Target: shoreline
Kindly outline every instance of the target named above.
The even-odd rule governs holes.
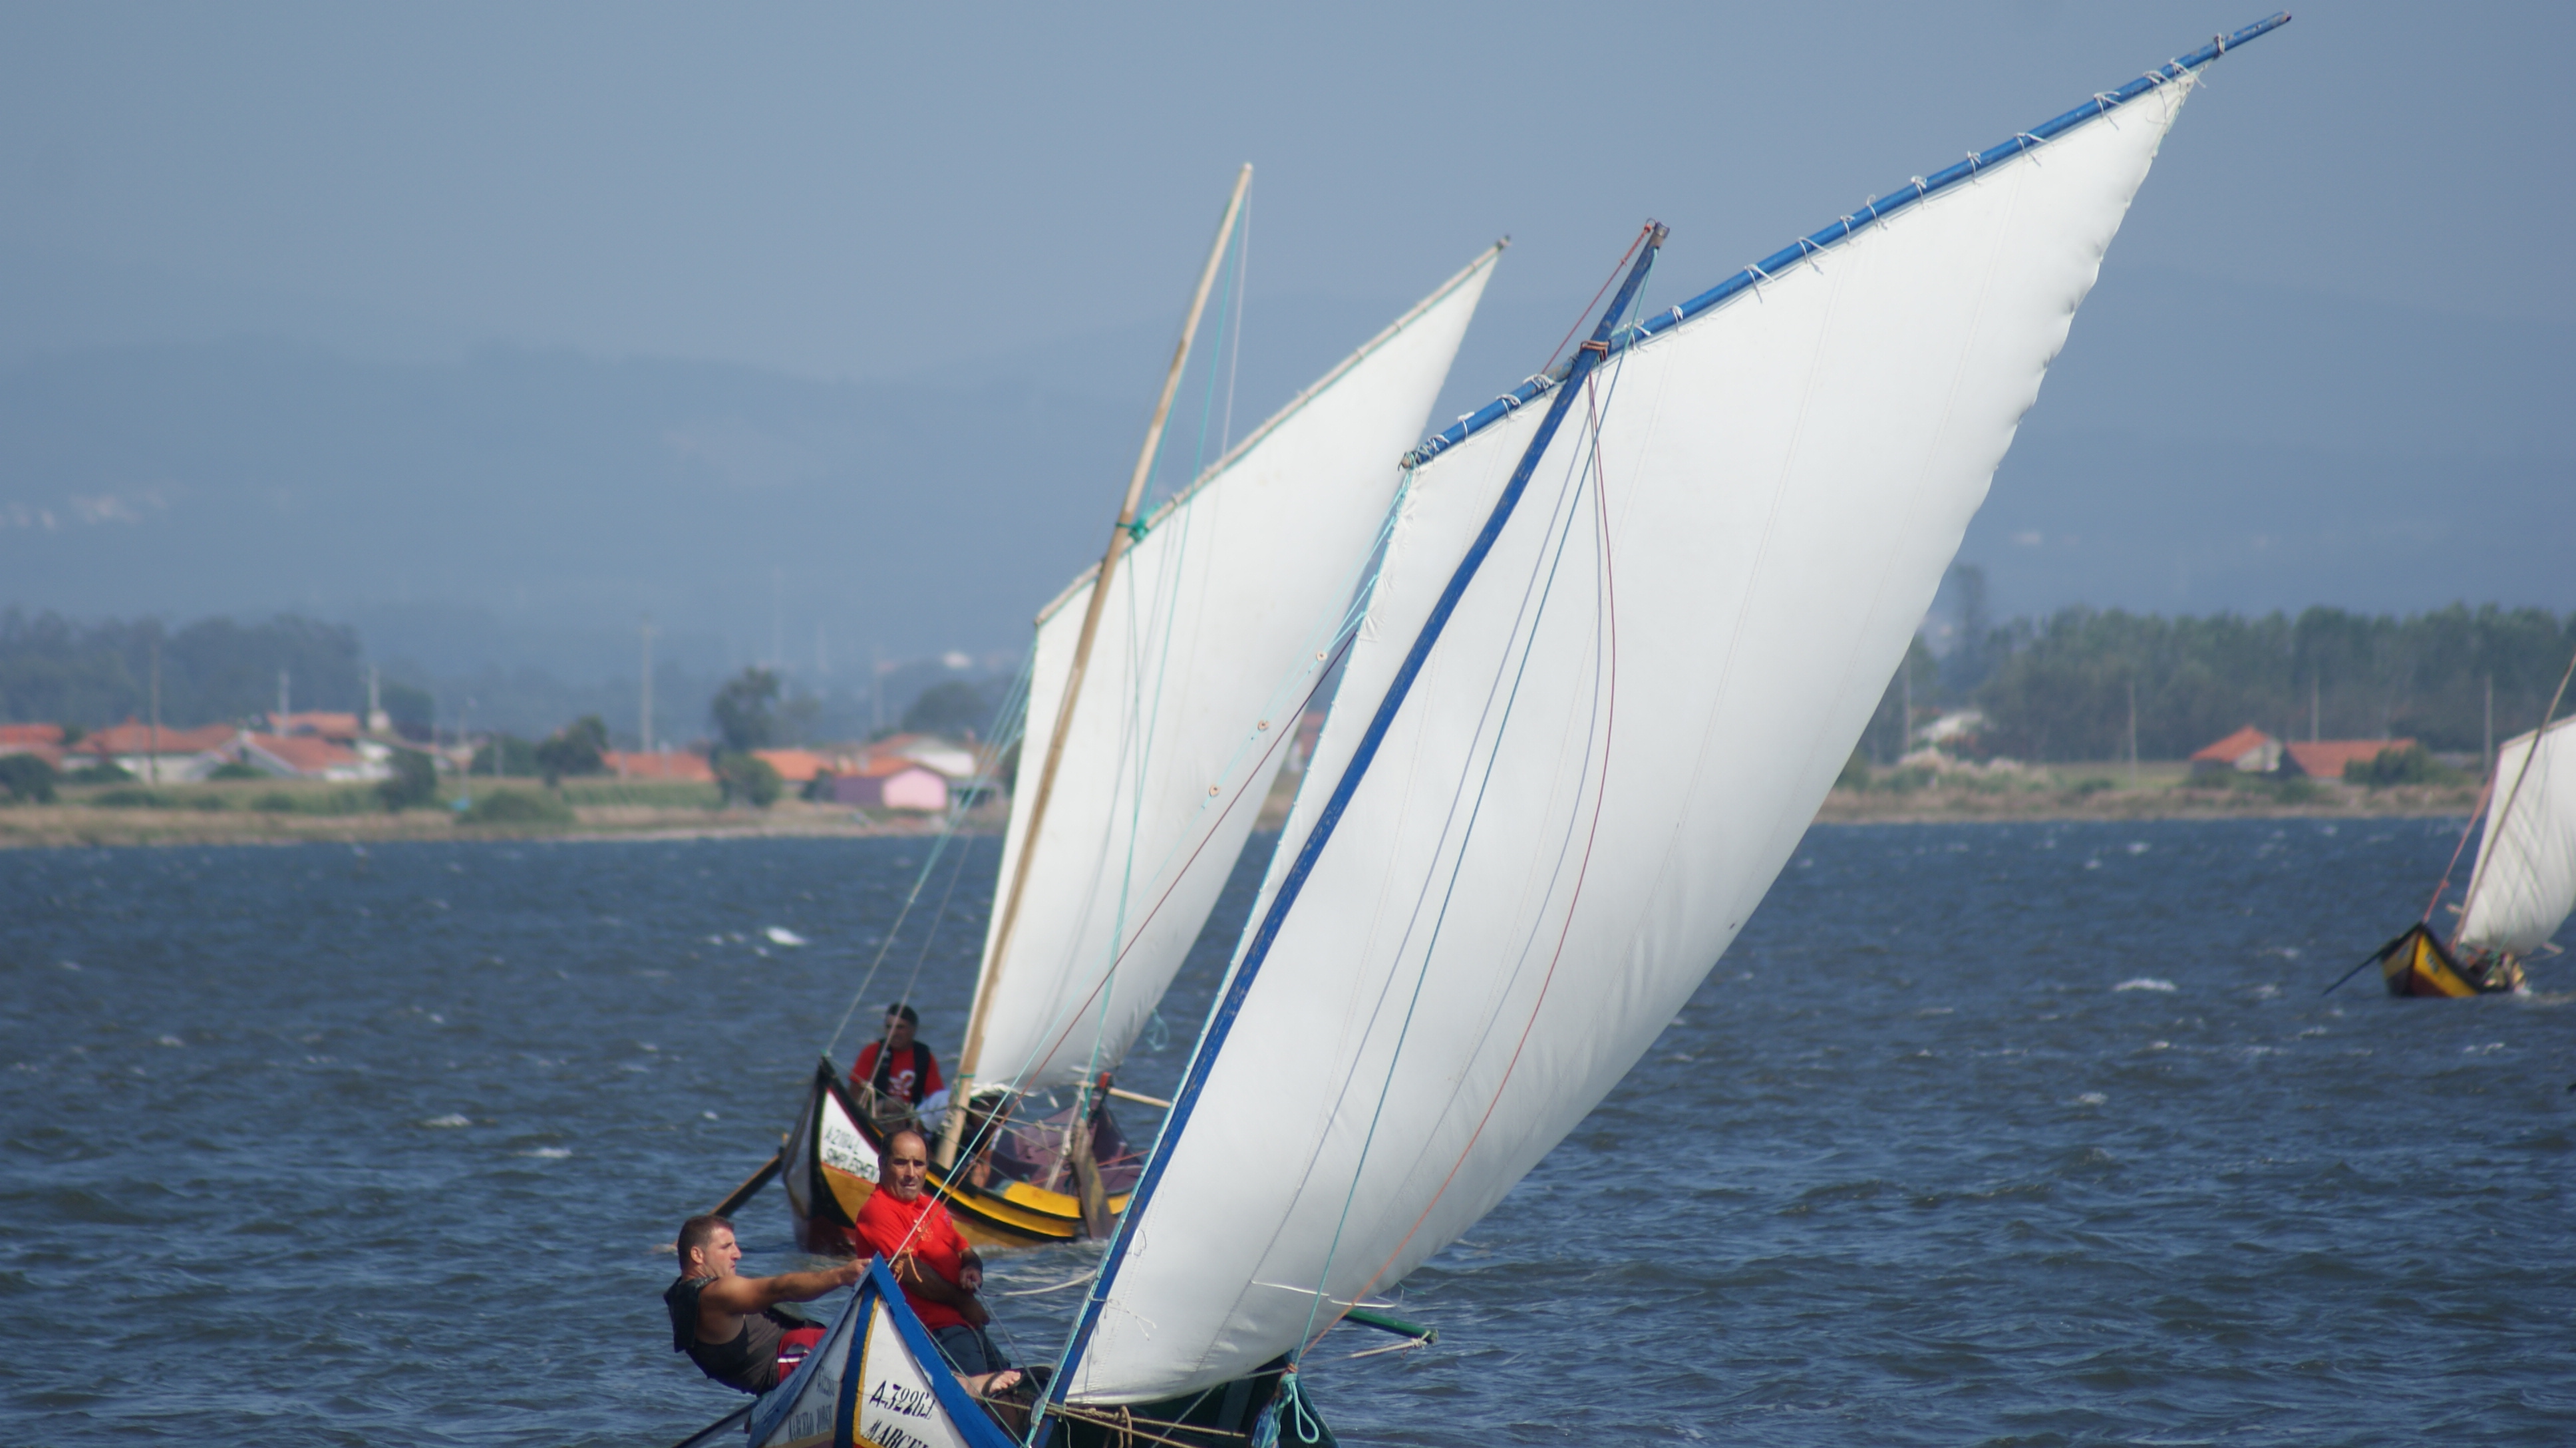
[[[2144,784],[2135,788],[2024,788],[2009,790],[1941,785],[1910,792],[1834,789],[1814,819],[1817,824],[2049,823],[2238,819],[2464,818],[2476,810],[2480,792],[2474,785],[2403,786],[2374,790],[2334,783],[2313,785],[2306,793],[2224,788],[2198,789],[2175,784]]]
[[[679,839],[916,837],[936,834],[937,822],[906,817],[869,818],[848,807],[784,801],[767,809],[574,803],[568,820],[503,823],[467,823],[447,809],[310,814],[153,807],[106,807],[77,803],[0,805],[0,849],[223,845],[366,844],[432,841],[525,841],[624,842]]]
[[[109,806],[73,800],[49,805],[0,805],[0,849],[213,845],[367,844],[430,841],[535,841],[593,843],[713,839],[926,837],[939,831],[936,818],[864,815],[847,807],[782,800],[767,810],[721,809],[698,803],[587,802],[575,791],[569,820],[502,824],[465,823],[446,809],[333,813],[266,813],[246,809]],[[2479,793],[2474,785],[2404,786],[2373,791],[2337,783],[2310,783],[2297,790],[2272,787],[2193,788],[2176,769],[2159,769],[2160,778],[2129,784],[2103,776],[1951,776],[1913,788],[1836,788],[1816,814],[1814,824],[2054,823],[2216,819],[2464,818],[2475,809]],[[1282,826],[1297,780],[1284,775],[1263,807],[1256,829],[1275,830]],[[981,810],[959,833],[999,834],[1004,816]]]

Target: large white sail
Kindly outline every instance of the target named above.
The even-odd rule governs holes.
[[[1711,970],[1800,839],[1879,700],[2191,83],[2180,67],[2129,102],[1768,272],[1736,296],[1612,357],[1591,375],[1426,661],[1275,935],[1180,1132],[1166,1143],[1159,1184],[1133,1215],[1070,1396],[1110,1404],[1198,1391],[1291,1350],[1354,1299],[1393,1284],[1480,1219],[1619,1080]],[[1421,465],[1246,947],[1424,625],[1541,423],[1536,400]]]
[[[2498,751],[2488,824],[2481,842],[2458,937],[2461,946],[2526,955],[2552,939],[2576,905],[2576,726],[2574,718],[2505,742]]]
[[[1028,859],[1017,919],[1001,959],[993,955],[1003,913],[997,900],[977,995],[989,1004],[970,1033],[980,1085],[1057,1086],[1118,1065],[1185,958],[1250,833],[1332,636],[1376,542],[1401,476],[1397,460],[1420,433],[1501,251],[1493,247],[1284,409],[1151,518],[1145,537],[1120,559],[1037,849],[1030,850],[1025,810],[1012,815],[1000,870],[1003,893]],[[1087,574],[1040,616],[1018,788],[1027,798],[1055,723],[1092,579]]]

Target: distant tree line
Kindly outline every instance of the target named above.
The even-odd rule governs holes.
[[[2145,758],[2181,758],[2249,723],[2284,739],[2413,738],[2435,752],[2477,753],[2485,740],[2488,687],[2492,680],[2494,737],[2499,741],[2534,727],[2576,649],[2576,614],[2460,605],[2400,618],[2316,607],[2296,615],[2174,617],[2075,607],[2038,619],[1971,628],[1970,603],[1982,607],[1982,588],[1962,588],[1957,644],[1947,657],[1934,661],[1919,642],[1885,697],[1864,748],[1880,759],[1901,735],[1901,695],[1910,674],[1918,726],[1942,708],[1975,707],[1987,716],[1975,749],[1989,755],[2055,763],[2125,758],[2134,688],[2138,753]]]
[[[50,612],[30,615],[13,606],[0,613],[0,722],[53,722],[95,727],[150,715],[153,653],[158,646],[161,721],[175,728],[238,721],[276,708],[281,671],[286,676],[292,708],[358,712],[366,706],[366,687],[359,640],[353,630],[289,614],[247,625],[219,616],[172,629],[157,619],[79,623]],[[433,707],[428,693],[384,680],[380,698],[398,725],[427,729]]]

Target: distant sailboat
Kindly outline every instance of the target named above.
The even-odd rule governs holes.
[[[1039,614],[1014,800],[986,946],[948,1112],[924,1125],[935,1139],[932,1181],[969,1235],[990,1246],[1021,1246],[1105,1233],[1141,1161],[1119,1150],[1108,1085],[1198,936],[1284,760],[1304,703],[1326,671],[1400,479],[1399,454],[1419,436],[1502,249],[1498,242],[1303,392],[1147,517],[1136,516],[1194,328],[1243,199],[1237,183],[1107,553]],[[872,1185],[878,1134],[905,1104],[867,1101],[822,1061],[783,1158],[801,1240],[813,1251],[833,1248]],[[1033,1093],[1056,1091],[1072,1099],[1053,1115],[1027,1107]]]
[[[2199,68],[2287,19],[2254,25],[1901,190],[1670,310],[1639,311],[1638,292],[1664,232],[1642,234],[1612,305],[1573,357],[1420,446],[1345,677],[1233,966],[1049,1384],[1055,1444],[1330,1442],[1296,1378],[1298,1359],[1327,1329],[1467,1231],[1612,1088],[1709,972],[1788,858],[1869,719]],[[1011,1440],[978,1412],[900,1424],[921,1440],[997,1447]],[[860,1359],[841,1402],[875,1403],[877,1376],[945,1372],[918,1354]],[[864,1407],[850,1407],[834,1441],[880,1441]]]
[[[2447,944],[2431,928],[2432,913],[2449,885],[2448,870],[2422,920],[2383,946],[2344,977],[2377,963],[2390,994],[2401,997],[2457,998],[2525,989],[2524,960],[2545,949],[2576,906],[2576,727],[2576,719],[2554,719],[2568,685],[2563,678],[2539,729],[2501,745],[2482,802],[2485,825],[2455,934]],[[2473,815],[2467,830],[2476,830],[2480,815]],[[2576,660],[2570,660],[2569,677],[2576,677]]]

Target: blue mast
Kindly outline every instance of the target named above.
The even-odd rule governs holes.
[[[1156,1190],[1222,1048],[1277,935],[1451,615],[1508,521],[1578,391],[1570,384],[1558,393],[1484,525],[1441,593],[1274,898],[1200,1040],[1144,1172],[1130,1194],[1051,1390],[1050,1402],[1063,1402],[1145,1209]],[[1634,262],[1592,336],[1567,364],[1567,383],[1578,383],[1606,360],[1618,318],[1630,308],[1668,229],[1650,220],[1641,236]]]

